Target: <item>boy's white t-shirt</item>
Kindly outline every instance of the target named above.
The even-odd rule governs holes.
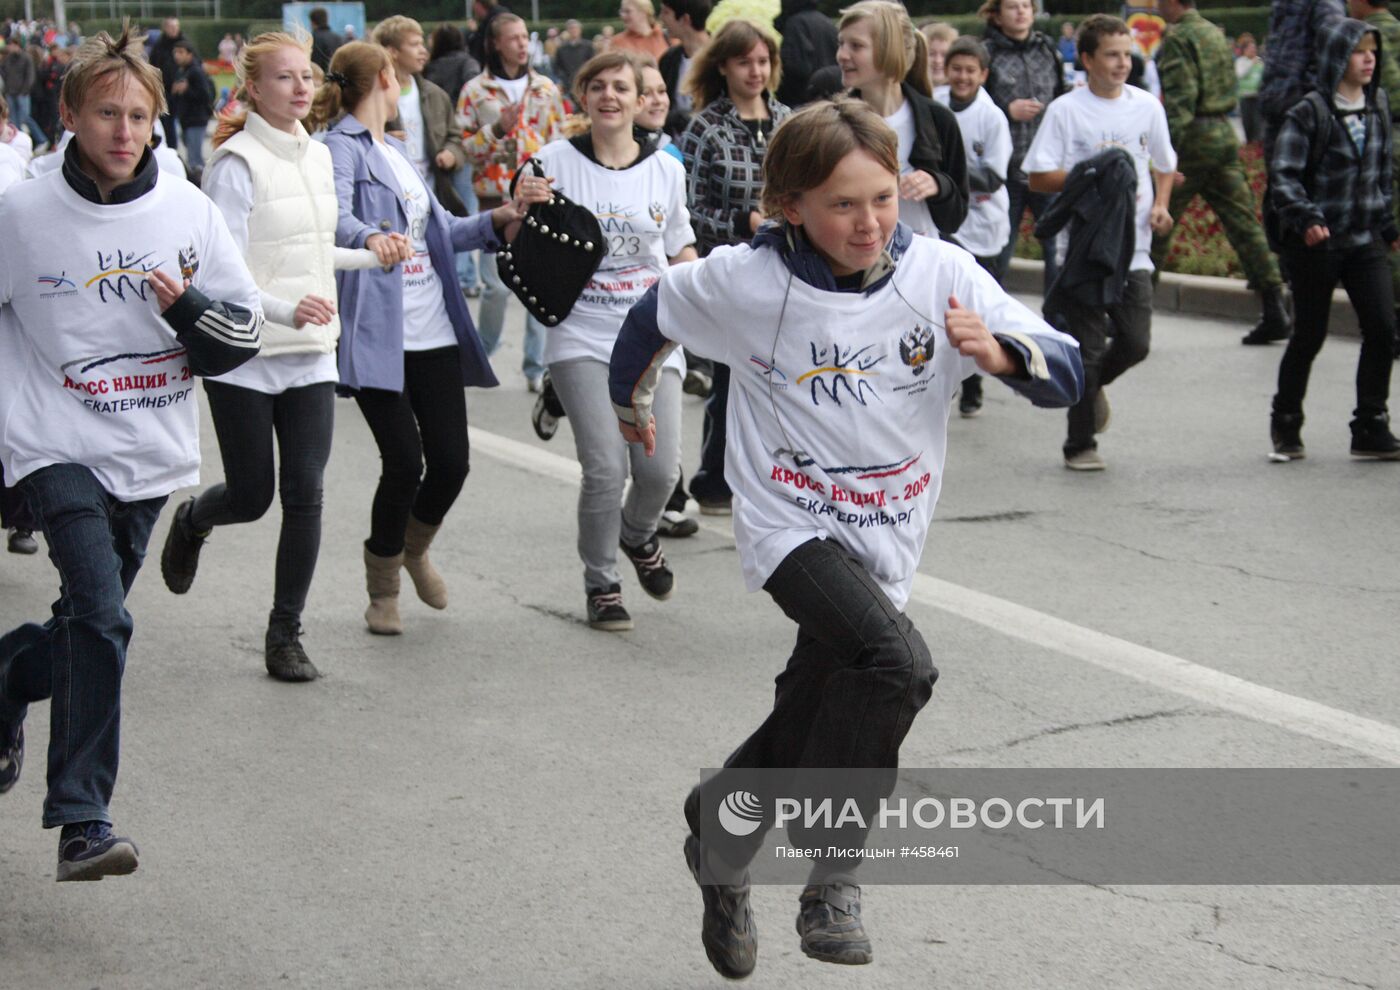
[[[146,274],[156,267],[178,279],[185,274],[203,295],[260,312],[259,291],[216,206],[192,184],[160,173],[153,189],[129,203],[97,205],[82,198],[58,171],[26,182],[25,194],[0,198],[0,457],[10,484],[48,465],[69,463],[87,466],[111,495],[126,501],[162,496],[199,482],[199,413],[185,351],[161,313]]]
[[[411,78],[408,90],[401,93],[398,102],[398,114],[405,133],[404,142],[408,150],[409,160],[420,176],[427,178],[429,167],[426,154],[425,127],[422,111],[420,93],[416,79]]]
[[[672,155],[654,152],[627,169],[610,169],[599,164],[565,140],[545,145],[534,156],[560,193],[595,213],[609,251],[565,320],[548,330],[544,359],[546,364],[583,357],[607,363],[627,312],[669,267],[669,259],[696,241],[687,210],[685,169]],[[681,356],[676,352],[666,363],[684,374]]]
[[[1131,270],[1154,270],[1150,257],[1151,240],[1150,215],[1156,192],[1148,165],[1160,173],[1176,172],[1178,158],[1171,144],[1164,110],[1159,101],[1143,90],[1125,84],[1119,97],[1110,100],[1094,95],[1088,87],[1074,90],[1053,101],[1048,108],[1021,167],[1028,173],[1067,170],[1111,147],[1121,147],[1131,154],[1135,162],[1138,181],[1136,205],[1137,234]]]
[[[909,161],[916,138],[916,130],[912,107],[908,100],[904,100],[901,106],[894,114],[883,118],[895,133],[898,140],[898,157],[901,176],[914,171]],[[901,199],[899,203],[899,219],[917,234],[936,237],[939,233],[925,202]]]
[[[967,216],[955,234],[957,241],[975,256],[986,258],[999,255],[1010,239],[1009,194],[1005,184],[1013,146],[1007,118],[983,88],[979,88],[972,102],[961,111],[955,111],[970,168],[988,168],[1001,178],[1003,184],[993,193],[971,191]],[[935,91],[935,99],[951,107],[950,86],[940,86]]]
[[[734,527],[747,587],[758,591],[792,549],[813,538],[833,538],[860,560],[898,608],[906,603],[942,482],[951,398],[976,364],[949,345],[942,325],[950,294],[981,316],[993,332],[1029,339],[1049,337],[1074,344],[1004,292],[965,250],[932,238],[914,237],[890,281],[872,294],[821,291],[792,275],[776,250],[745,245],[719,247],[704,260],[671,268],[660,281],[658,317],[660,333],[698,354],[728,364],[731,370],[724,477],[734,492]]]
[[[392,146],[376,143],[375,147],[392,169],[399,184],[407,222],[407,234],[412,244],[414,257],[402,263],[403,291],[403,335],[405,351],[421,351],[458,345],[457,337],[446,308],[442,282],[434,267],[426,240],[426,231],[432,210],[426,183],[409,161]]]

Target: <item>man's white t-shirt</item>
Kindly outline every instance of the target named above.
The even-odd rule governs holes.
[[[548,330],[544,359],[546,363],[585,358],[607,363],[627,312],[669,267],[669,259],[696,241],[687,209],[685,168],[672,155],[653,152],[627,169],[611,169],[598,164],[568,141],[549,143],[534,155],[559,192],[596,214],[608,252],[565,320]],[[667,360],[667,366],[685,372],[679,351]]]
[[[426,183],[404,156],[391,146],[376,143],[375,147],[391,167],[400,186],[408,227],[407,232],[415,255],[403,264],[403,318],[404,350],[421,351],[457,345],[458,341],[446,309],[442,282],[433,265],[426,240],[426,228],[431,219],[431,203]]]
[[[427,178],[429,165],[426,152],[426,136],[419,89],[416,79],[411,78],[409,88],[401,93],[398,102],[398,114],[405,133],[404,141],[408,149],[409,159],[421,177]]]
[[[1151,240],[1150,215],[1156,192],[1148,166],[1160,173],[1175,173],[1178,158],[1171,144],[1165,113],[1160,102],[1145,91],[1126,84],[1117,98],[1107,99],[1094,95],[1088,87],[1072,91],[1051,102],[1021,166],[1026,173],[1065,171],[1111,147],[1121,147],[1133,156],[1137,173],[1136,215],[1137,233],[1131,270],[1154,270],[1150,257]]]
[[[895,133],[898,140],[898,157],[901,175],[909,174],[913,169],[910,163],[910,157],[916,138],[916,130],[912,107],[908,100],[904,100],[899,109],[893,115],[883,118]],[[939,232],[933,221],[926,202],[901,199],[899,203],[899,220],[909,226],[915,233],[937,237]]]
[[[994,193],[971,191],[968,213],[955,235],[957,242],[977,257],[987,258],[999,255],[1010,238],[1009,193],[1005,185],[1013,145],[1007,118],[984,89],[980,88],[970,104],[959,111],[955,111],[970,168],[990,169],[1003,183]],[[935,89],[935,99],[951,108],[950,87],[944,86]]]

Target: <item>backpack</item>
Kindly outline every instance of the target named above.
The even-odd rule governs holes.
[[[1310,196],[1313,192],[1312,177],[1317,173],[1331,140],[1335,119],[1332,109],[1319,91],[1313,90],[1305,94],[1295,106],[1306,103],[1310,108],[1313,118],[1313,139],[1310,145],[1307,164],[1303,179],[1304,188]],[[1283,243],[1283,233],[1280,228],[1278,212],[1270,189],[1266,189],[1262,211],[1265,234],[1270,248],[1276,254]]]

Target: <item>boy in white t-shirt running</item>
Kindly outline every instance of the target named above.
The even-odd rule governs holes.
[[[1132,67],[1133,38],[1123,20],[1104,13],[1086,17],[1078,33],[1078,48],[1088,76],[1088,84],[1052,101],[1023,162],[1033,192],[1060,193],[1073,166],[1112,147],[1123,148],[1134,160],[1137,175],[1135,243],[1126,285],[1119,301],[1104,308],[1091,308],[1070,300],[1066,307],[1067,329],[1080,343],[1085,373],[1084,395],[1068,414],[1068,436],[1063,449],[1066,467],[1079,471],[1100,471],[1105,467],[1094,436],[1108,427],[1108,403],[1101,389],[1146,357],[1149,352],[1153,288],[1150,250],[1153,231],[1164,233],[1173,226],[1168,207],[1177,162],[1161,103],[1145,91],[1125,84]]]
[[[611,354],[610,393],[625,438],[652,453],[658,444],[652,397],[668,356],[678,344],[732,367],[725,476],[733,492],[734,530],[747,587],[765,590],[798,626],[796,646],[778,680],[773,712],[726,761],[726,768],[870,768],[872,782],[892,778],[902,740],[931,694],[936,672],[925,642],[904,611],[942,482],[950,402],[959,382],[975,367],[1002,380],[1040,405],[1065,407],[1078,397],[1081,375],[1076,345],[1007,295],[963,249],[914,233],[900,222],[897,137],[870,107],[853,98],[803,108],[774,132],[763,166],[763,224],[751,243],[719,247],[702,260],[669,268],[629,313]],[[763,838],[763,829],[723,846],[716,811],[731,787],[721,772],[687,798],[685,856],[703,894],[702,942],[715,969],[731,979],[747,976],[758,951],[746,869]],[[829,963],[868,963],[872,955],[848,858],[817,859],[800,899],[798,930],[804,954]]]
[[[958,121],[968,162],[969,202],[968,215],[950,240],[967,249],[988,272],[1001,283],[1000,256],[1010,238],[1009,195],[1006,182],[1013,147],[1008,120],[983,87],[988,79],[990,58],[985,45],[973,36],[955,38],[947,48],[944,63],[948,84],[935,89],[935,99],[952,109]],[[982,376],[973,373],[963,383],[959,400],[960,415],[967,419],[979,415],[982,407]]]
[[[59,169],[25,183],[25,195],[8,195],[0,204],[0,454],[5,476],[20,488],[39,523],[62,583],[51,620],[18,626],[0,638],[0,794],[17,783],[24,757],[23,723],[29,704],[52,699],[43,826],[60,829],[57,881],[92,880],[137,869],[137,846],[111,830],[109,807],[118,768],[121,682],[133,624],[124,601],[141,566],[152,528],[170,492],[199,482],[199,422],[193,375],[222,375],[257,353],[263,320],[258,290],[217,208],[191,184],[160,173],[149,146],[153,123],[165,108],[161,74],[143,59],[140,42],[124,31],[115,42],[104,31],[84,43],[62,83],[59,114],[72,136]]]

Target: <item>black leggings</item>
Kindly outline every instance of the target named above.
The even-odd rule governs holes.
[[[330,454],[334,412],[334,382],[324,382],[270,394],[216,381],[205,381],[205,389],[216,430],[226,481],[206,489],[196,500],[189,522],[197,530],[260,519],[270,507],[278,474],[274,467],[273,438],[275,432],[279,454],[282,521],[276,559],[273,622],[299,622],[315,569],[321,536],[323,475]]]
[[[394,556],[402,551],[409,514],[431,527],[440,524],[460,492],[469,470],[466,400],[458,347],[454,346],[432,350],[406,352],[403,392],[361,388],[354,396],[376,441],[381,458],[381,474],[373,501],[370,536],[365,547],[378,557]]]

